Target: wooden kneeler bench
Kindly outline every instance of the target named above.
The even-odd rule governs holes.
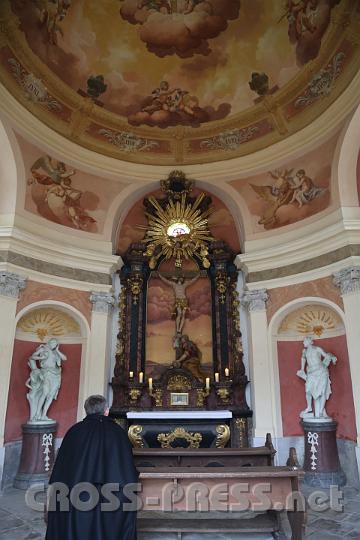
[[[305,536],[305,519],[306,511],[299,489],[299,485],[304,473],[291,467],[277,467],[271,466],[253,467],[223,467],[219,468],[201,467],[164,467],[139,468],[142,487],[141,496],[143,513],[139,513],[138,530],[142,532],[176,532],[181,540],[182,533],[195,532],[233,533],[240,532],[260,532],[275,533],[279,530],[280,512],[287,512],[292,532],[292,540],[302,540]],[[220,511],[225,519],[211,517],[212,512],[218,515]],[[151,511],[157,512],[152,520]],[[199,519],[199,511],[201,515],[204,519]]]

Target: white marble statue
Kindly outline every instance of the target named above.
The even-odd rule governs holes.
[[[296,374],[305,381],[305,389],[307,406],[305,410],[300,413],[300,417],[304,419],[323,420],[332,420],[327,414],[325,408],[326,402],[329,398],[331,393],[331,383],[328,368],[331,362],[335,365],[338,359],[332,354],[326,352],[320,347],[314,345],[311,337],[305,337],[301,360],[301,368]],[[314,411],[312,404],[312,400],[314,403]],[[305,372],[306,363],[307,367]]]
[[[51,338],[47,343],[39,346],[34,352],[29,359],[28,364],[31,370],[29,378],[25,383],[29,390],[27,397],[30,407],[30,417],[28,423],[35,423],[39,424],[52,422],[56,422],[46,416],[52,401],[56,399],[61,385],[61,380],[62,362],[67,360],[66,356],[59,350],[59,344],[56,338]]]

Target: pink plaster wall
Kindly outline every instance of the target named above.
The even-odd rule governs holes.
[[[330,376],[332,384],[332,393],[327,403],[327,411],[338,423],[337,437],[356,441],[357,437],[349,361],[346,340],[346,335],[314,340],[315,345],[322,347],[325,351],[333,353],[338,359],[337,365],[330,365]],[[283,429],[284,436],[299,436],[304,435],[299,423],[299,414],[306,406],[304,386],[304,381],[295,375],[301,364],[301,355],[303,347],[303,341],[278,341],[278,360],[280,384],[280,393]]]
[[[29,375],[29,368],[27,363],[30,356],[39,345],[39,343],[29,341],[15,340],[10,380],[7,411],[5,423],[5,443],[22,439],[21,426],[28,420],[29,414],[29,408],[26,396],[27,390],[25,386],[25,382]],[[52,403],[49,410],[49,417],[55,419],[59,424],[57,436],[62,438],[67,430],[76,422],[78,401],[82,344],[61,344],[61,350],[67,357],[67,361],[63,363],[62,379],[62,383],[57,400]]]
[[[275,313],[283,306],[294,300],[309,297],[313,297],[326,298],[332,301],[342,309],[343,309],[343,303],[338,288],[335,286],[331,277],[325,277],[308,282],[296,284],[285,287],[281,287],[268,290],[269,299],[267,303],[267,313],[268,321],[270,321]]]
[[[91,317],[91,305],[89,292],[51,285],[30,280],[29,280],[25,289],[21,292],[17,308],[17,312],[21,311],[25,307],[36,302],[47,300],[54,300],[63,302],[70,305],[78,310],[83,314],[90,325]]]

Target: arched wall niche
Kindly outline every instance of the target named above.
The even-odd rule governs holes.
[[[159,187],[159,182],[153,182],[149,190],[149,184],[144,184],[139,187],[128,188],[115,199],[109,213],[107,223],[109,229],[112,225],[112,239],[115,252],[123,256],[131,242],[141,241],[145,232],[137,228],[138,225],[146,225],[147,221],[144,214],[143,201],[145,196],[154,195],[161,198],[164,194]],[[244,222],[247,212],[246,206],[240,195],[230,186],[225,184],[220,188],[209,183],[196,180],[193,192],[194,196],[203,191],[212,197],[215,210],[209,219],[210,230],[215,237],[228,243],[233,250],[235,255],[241,251],[244,244]]]
[[[25,383],[29,375],[28,359],[40,344],[46,342],[52,337],[58,339],[61,351],[67,356],[67,361],[63,363],[62,378],[62,383],[57,400],[52,403],[49,410],[49,416],[58,421],[58,429],[57,436],[61,438],[72,425],[77,421],[84,398],[85,376],[85,368],[90,328],[85,316],[72,306],[63,302],[47,300],[33,303],[20,310],[16,318],[16,330],[10,379],[7,411],[5,425],[5,442],[11,444],[21,439],[21,425],[27,421],[29,413]]]
[[[327,411],[338,423],[337,438],[355,441],[357,437],[350,370],[343,312],[340,307],[330,300],[319,297],[304,297],[292,301],[281,307],[273,316],[269,325],[269,344],[272,354],[272,363],[275,385],[274,392],[278,404],[277,413],[277,421],[280,436],[287,437],[303,436],[299,414],[306,407],[304,382],[295,374],[301,365],[301,355],[303,348],[303,338],[308,335],[313,338],[315,344],[332,353],[338,358],[337,364],[330,367],[330,374],[332,385],[332,393],[327,403]]]

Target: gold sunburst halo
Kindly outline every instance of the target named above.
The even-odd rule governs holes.
[[[138,226],[147,231],[143,240],[147,245],[146,254],[149,258],[149,268],[154,269],[160,256],[167,260],[175,257],[175,266],[181,268],[184,259],[189,259],[195,256],[200,258],[204,267],[208,268],[210,264],[208,257],[208,243],[214,240],[209,230],[208,218],[212,211],[212,207],[202,211],[200,206],[205,197],[205,193],[199,194],[194,202],[188,202],[186,193],[183,193],[180,200],[169,199],[164,208],[155,197],[149,196],[148,201],[154,209],[154,213],[144,212],[148,220],[148,226]],[[171,233],[171,228],[175,225],[179,225],[176,235]],[[188,231],[182,234],[181,230]]]

